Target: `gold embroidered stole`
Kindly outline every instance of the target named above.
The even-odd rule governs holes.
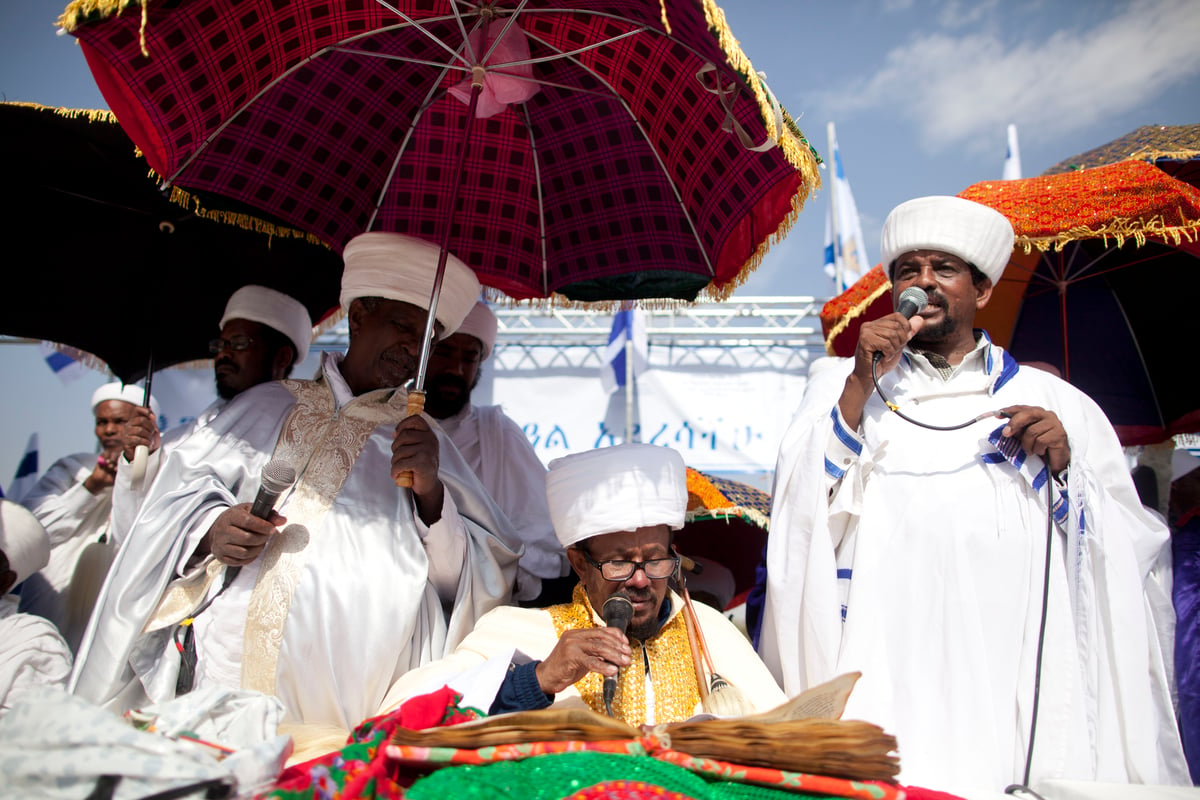
[[[272,456],[293,465],[299,477],[281,512],[290,522],[265,548],[257,580],[247,610],[241,680],[242,687],[270,694],[275,692],[278,656],[292,597],[305,564],[312,536],[321,531],[321,522],[332,505],[372,432],[382,423],[398,423],[405,415],[405,392],[381,389],[356,397],[338,410],[330,388],[323,378],[313,381],[283,380],[297,402],[285,422]]]
[[[615,716],[631,726],[640,726],[646,722],[645,663],[649,663],[649,672],[654,691],[656,724],[685,720],[692,716],[700,700],[696,671],[693,667],[684,614],[676,613],[651,640],[640,642],[630,639],[634,663],[620,671],[613,706]],[[558,637],[568,630],[599,627],[581,582],[574,589],[572,603],[547,607]],[[603,675],[591,671],[574,685],[590,708],[600,714],[606,714],[603,699]]]

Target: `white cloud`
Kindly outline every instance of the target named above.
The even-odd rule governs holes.
[[[1137,0],[1091,28],[1051,31],[1035,38],[1007,44],[993,30],[954,36],[943,33],[923,34],[890,51],[877,74],[826,99],[836,118],[872,111],[898,117],[917,126],[923,147],[933,153],[961,143],[992,150],[995,132],[1016,119],[1048,138],[1080,131],[1107,117],[1126,112],[1155,98],[1173,84],[1200,75],[1200,49],[1196,46],[1200,23],[1200,4],[1194,0]]]

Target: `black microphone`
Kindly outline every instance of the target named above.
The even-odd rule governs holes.
[[[909,320],[928,305],[928,294],[917,286],[910,286],[901,292],[898,301],[896,311]],[[876,351],[873,355],[873,362],[878,363],[882,358],[882,351]]]
[[[289,463],[276,459],[272,459],[262,468],[260,487],[250,511],[252,515],[265,520],[269,518],[276,502],[281,494],[293,485],[296,480],[295,470]]]
[[[629,598],[621,594],[614,594],[605,601],[602,611],[602,615],[607,627],[615,628],[624,634],[633,616],[633,606]],[[603,698],[606,710],[609,716],[613,716],[612,706],[617,684],[617,676],[605,676],[603,683]]]

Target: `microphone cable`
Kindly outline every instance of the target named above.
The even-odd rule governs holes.
[[[1050,474],[1050,467],[1047,461],[1045,467],[1047,471],[1046,492],[1047,515],[1045,559],[1041,610],[1035,660],[1035,678],[1029,738],[1022,784],[1011,784],[1003,790],[1007,795],[1022,791],[1036,798],[1042,798],[1029,787],[1040,698],[1040,683],[1048,614],[1048,597],[1051,572],[1051,563],[1053,532],[1053,497],[1052,492],[1055,481]],[[989,418],[1009,418],[1010,415],[998,410],[983,413],[965,422],[949,426],[939,426],[916,420],[900,411],[883,390],[878,381],[877,367],[882,357],[877,350],[872,360],[872,377],[875,388],[884,404],[902,419],[920,427],[937,431],[951,431],[961,429]]]
[[[901,412],[898,407],[888,396],[880,386],[877,369],[882,357],[881,352],[875,351],[872,360],[872,378],[875,389],[886,406],[901,418],[910,423],[926,429],[938,431],[950,431],[962,429],[981,421],[992,418],[1007,418],[1011,416],[999,410],[986,412],[959,424],[947,426],[939,426],[917,420]]]

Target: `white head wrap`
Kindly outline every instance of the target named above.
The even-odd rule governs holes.
[[[387,232],[368,232],[357,235],[346,244],[342,255],[345,263],[340,301],[343,311],[347,310],[354,299],[374,296],[408,303],[428,310],[440,252],[438,245],[403,234]],[[435,318],[443,327],[442,337],[455,333],[480,294],[480,285],[473,271],[452,254],[448,254]]]
[[[1003,214],[985,205],[954,196],[930,196],[910,200],[896,207],[887,217],[881,234],[881,260],[890,278],[894,261],[905,253],[920,250],[936,250],[954,255],[975,266],[996,284],[999,280],[1012,254],[1014,235],[1011,223]]]
[[[551,519],[560,542],[564,548],[596,535],[634,530],[641,527],[665,524],[675,531],[683,527],[687,503],[686,468],[681,454],[669,448],[645,444],[624,444],[566,456],[552,461],[546,477],[547,496]]]
[[[0,500],[0,548],[5,554],[9,562],[10,568],[16,572],[18,584],[47,565],[50,557],[50,543],[46,531],[33,514],[22,506],[9,500]]]
[[[486,360],[492,352],[498,331],[498,320],[486,303],[479,301],[472,308],[455,333],[469,335],[479,340],[482,345],[481,360]]]
[[[92,395],[91,408],[94,412],[97,406],[104,402],[112,400],[124,401],[136,406],[142,406],[144,398],[144,388],[132,384],[126,385],[119,382],[114,382],[100,386]],[[157,401],[151,394],[150,407],[156,418],[160,415]]]
[[[309,313],[304,305],[288,295],[273,289],[257,285],[247,285],[239,289],[230,296],[218,327],[223,329],[226,323],[233,319],[241,319],[265,325],[284,335],[294,346],[296,353],[294,364],[298,364],[307,358],[313,335],[313,325]]]

